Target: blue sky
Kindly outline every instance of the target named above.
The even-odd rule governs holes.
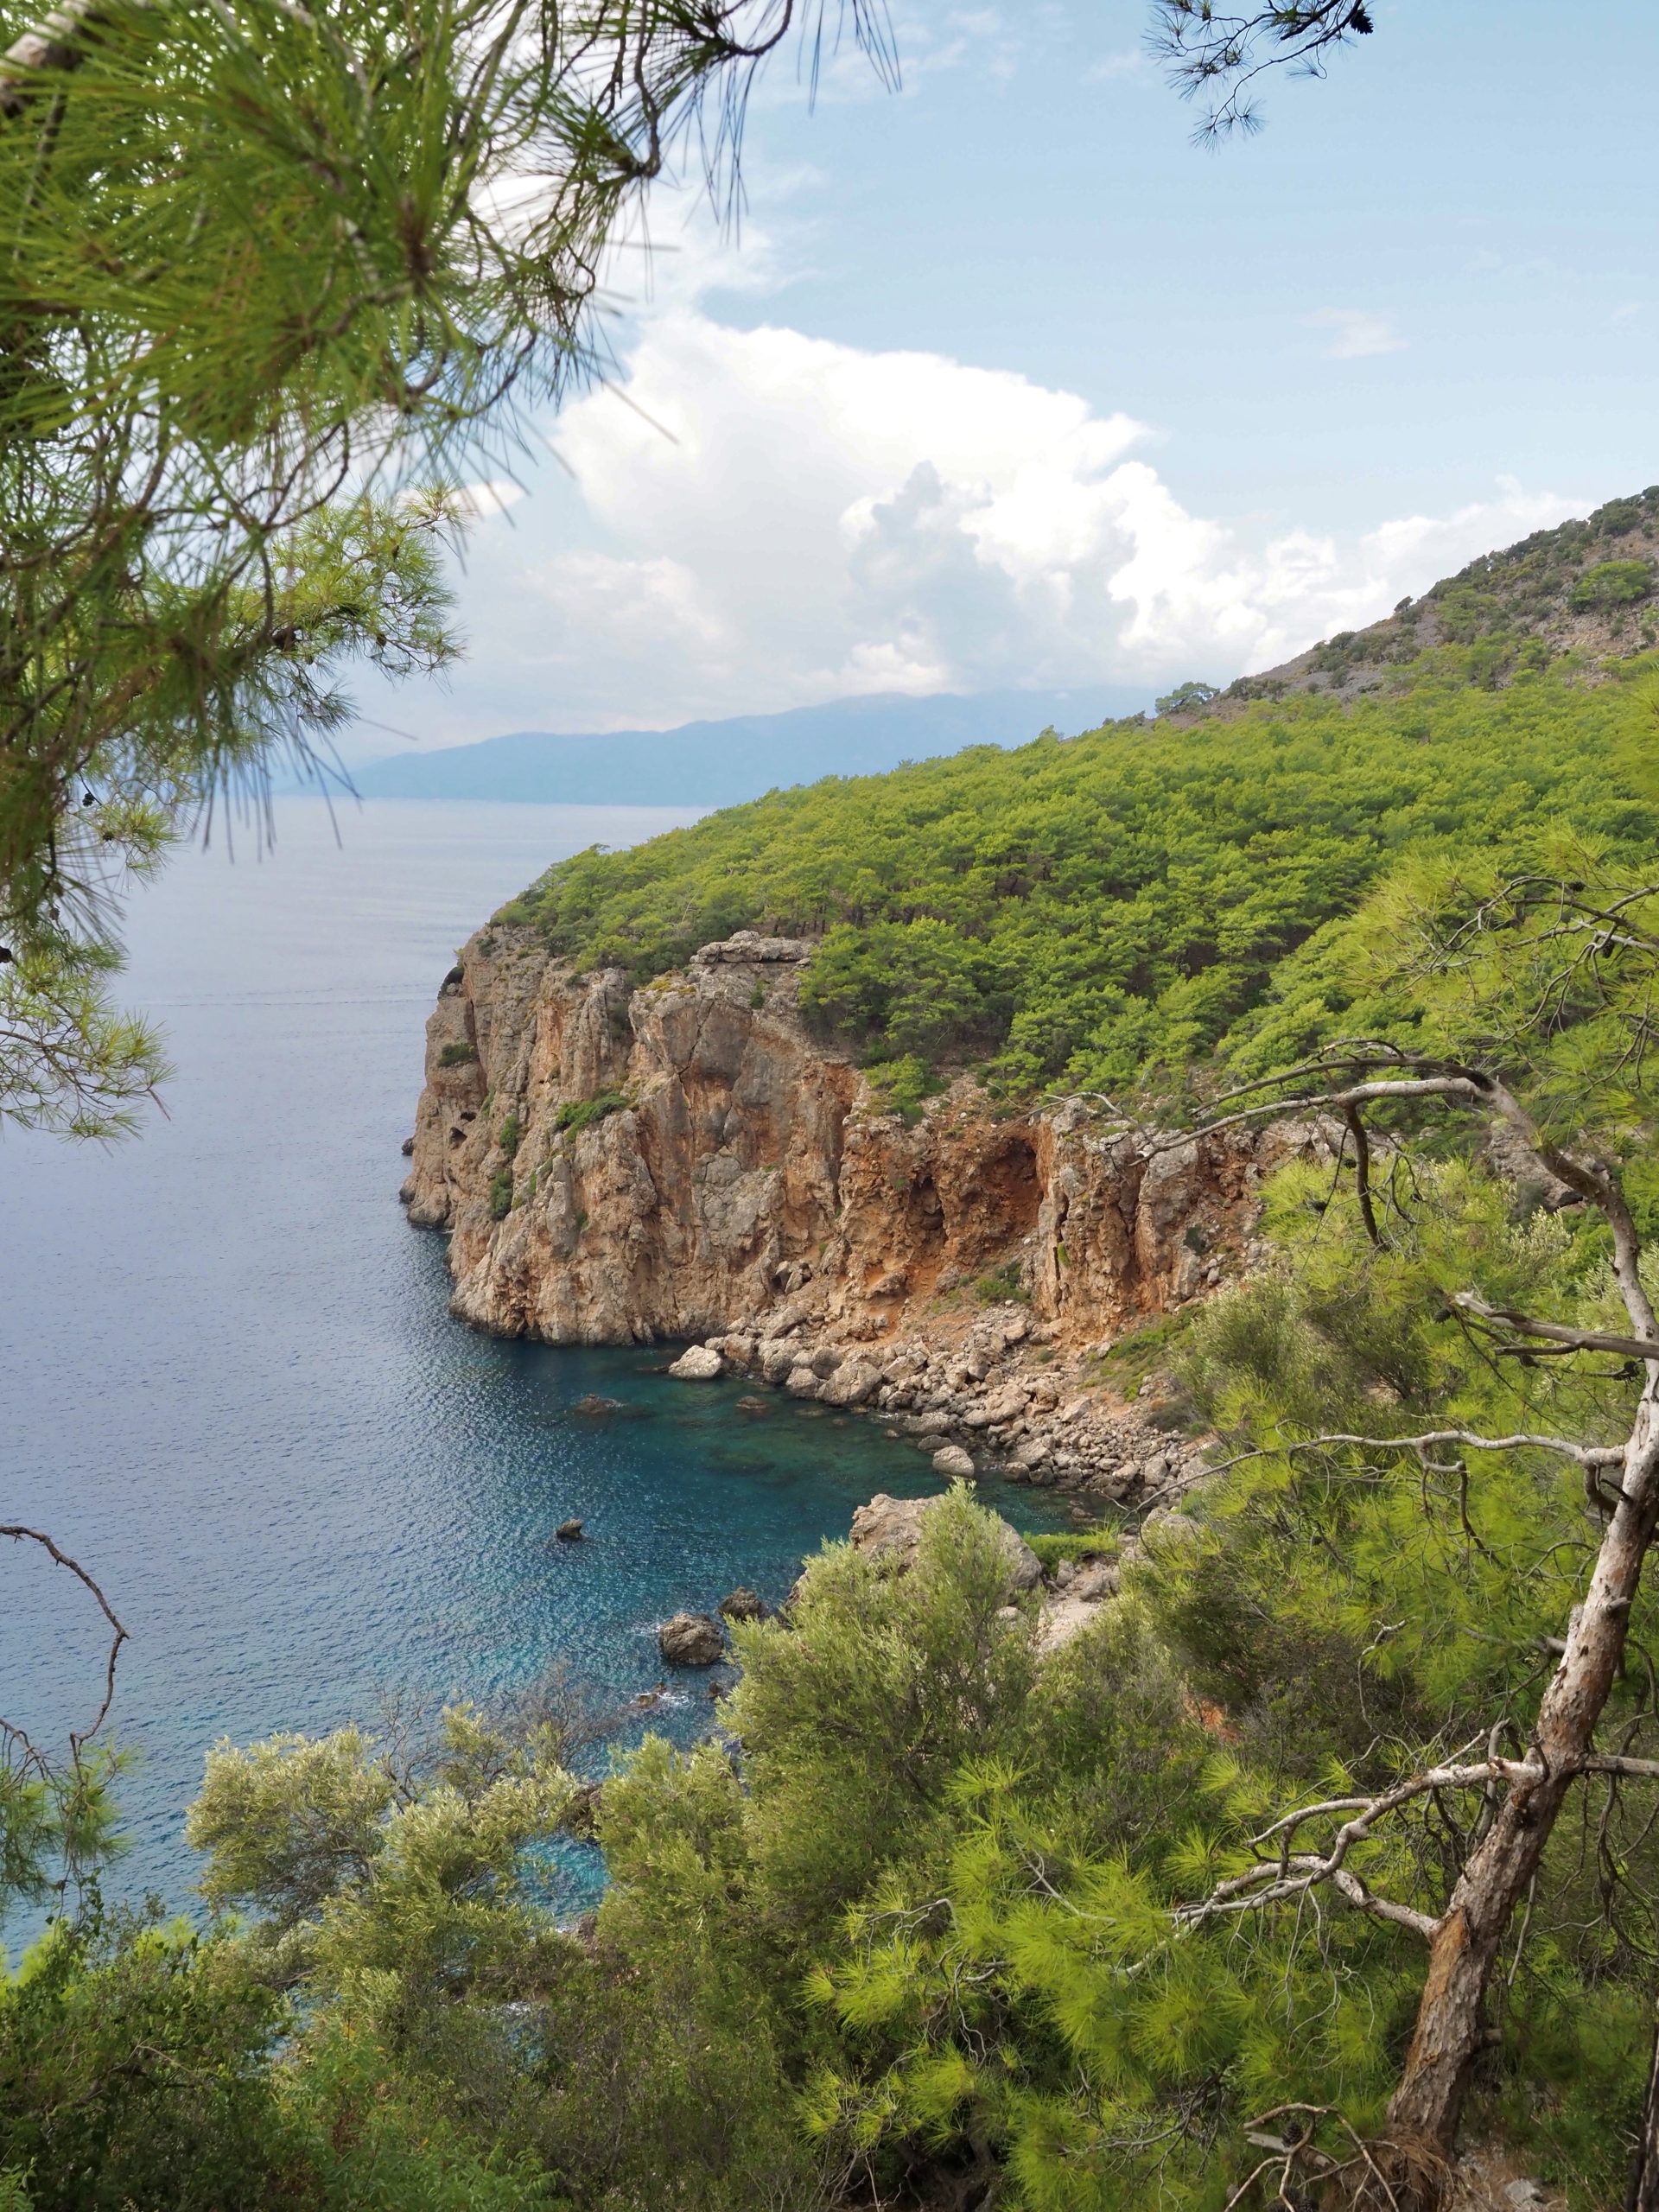
[[[742,237],[722,239],[694,186],[658,193],[649,213],[655,260],[623,251],[613,276],[615,381],[543,427],[564,466],[533,448],[515,484],[481,496],[461,596],[474,652],[447,689],[362,696],[367,715],[450,743],[516,728],[607,728],[784,708],[851,691],[1165,683],[1193,673],[1222,679],[1376,613],[1480,551],[1656,478],[1655,136],[1648,110],[1659,73],[1659,10],[1623,10],[1615,36],[1550,0],[1376,0],[1375,36],[1334,59],[1325,82],[1271,82],[1262,135],[1205,152],[1190,143],[1193,118],[1143,53],[1144,0],[1062,0],[970,8],[903,0],[893,10],[905,86],[891,96],[849,55],[834,64],[813,112],[788,66],[775,69],[750,114]],[[366,727],[357,751],[394,743]]]

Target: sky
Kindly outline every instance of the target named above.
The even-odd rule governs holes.
[[[1659,73],[1659,10],[1579,12],[1552,0],[1376,0],[1375,35],[1333,58],[1325,81],[1271,81],[1262,133],[1208,151],[1145,45],[1147,0],[1008,0],[988,7],[893,0],[902,86],[889,92],[854,54],[835,59],[812,104],[791,61],[775,65],[750,109],[741,233],[723,232],[695,178],[658,189],[648,208],[650,256],[630,239],[607,276],[608,380],[531,427],[524,454],[477,496],[459,589],[469,654],[446,686],[362,684],[349,758],[526,728],[593,732],[779,709],[857,693],[1222,682],[1376,617],[1477,555],[1659,479],[1656,144],[1647,104]]]

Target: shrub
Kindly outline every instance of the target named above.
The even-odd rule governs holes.
[[[1122,1547],[1116,1532],[1102,1529],[1087,1529],[1079,1531],[1057,1531],[1027,1535],[1025,1541],[1048,1573],[1063,1560],[1116,1560]]]
[[[444,1069],[475,1063],[479,1058],[475,1046],[468,1042],[450,1042],[442,1047],[438,1058],[438,1067]]]
[[[499,1144],[510,1161],[515,1157],[522,1137],[522,1126],[516,1110],[509,1115],[499,1132]]]
[[[626,1109],[630,1103],[625,1093],[607,1088],[584,1100],[567,1100],[561,1104],[554,1117],[555,1130],[576,1135],[614,1112]]]
[[[1030,1293],[1024,1282],[1020,1261],[1012,1259],[980,1277],[975,1284],[976,1296],[982,1304],[1008,1302],[1030,1303]]]
[[[1574,586],[1570,595],[1570,604],[1576,609],[1612,609],[1630,606],[1651,595],[1654,585],[1652,565],[1640,558],[1605,562],[1587,569]]]
[[[513,1198],[513,1177],[510,1168],[504,1168],[494,1173],[489,1187],[489,1216],[492,1221],[498,1222],[505,1218],[512,1208]]]
[[[919,1056],[912,1054],[893,1060],[876,1061],[864,1070],[880,1109],[897,1113],[907,1126],[914,1126],[921,1117],[925,1100],[941,1092],[944,1084]]]

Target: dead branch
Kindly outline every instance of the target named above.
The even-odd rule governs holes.
[[[1589,1470],[1621,1465],[1627,1453],[1624,1446],[1582,1446],[1560,1438],[1540,1433],[1519,1433],[1499,1438],[1487,1438],[1468,1430],[1446,1429],[1394,1437],[1367,1436],[1346,1433],[1328,1433],[1311,1439],[1283,1442],[1272,1448],[1287,1454],[1325,1449],[1340,1446],[1380,1450],[1422,1451],[1437,1445],[1453,1445],[1473,1450],[1503,1452],[1531,1447],[1551,1452]],[[1242,1456],[1268,1456],[1265,1452]]]
[[[1470,1290],[1453,1294],[1452,1303],[1480,1321],[1500,1324],[1517,1332],[1574,1350],[1596,1351],[1646,1361],[1659,1360],[1659,1340],[1581,1329],[1529,1316],[1515,1309],[1494,1306]]]
[[[83,1731],[70,1732],[72,1758],[79,1764],[83,1747],[100,1730],[112,1703],[119,1649],[130,1637],[98,1583],[79,1562],[64,1552],[47,1533],[20,1524],[0,1524],[0,1536],[17,1542],[30,1541],[41,1547],[55,1563],[69,1571],[92,1595],[111,1630],[111,1638],[105,1659],[103,1700],[91,1725]],[[0,1719],[0,1729],[10,1740],[22,1745],[30,1761],[43,1769],[46,1763],[23,1729]]]

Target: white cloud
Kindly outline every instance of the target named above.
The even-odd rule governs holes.
[[[470,483],[459,487],[452,495],[451,505],[459,521],[474,523],[503,514],[527,495],[524,486],[506,478]]]
[[[1330,308],[1317,312],[1305,318],[1310,326],[1326,328],[1332,334],[1325,350],[1326,358],[1336,359],[1359,359],[1404,350],[1408,342],[1395,333],[1387,317],[1361,309]]]
[[[871,352],[772,325],[740,331],[679,303],[652,317],[622,365],[616,390],[597,390],[566,409],[553,439],[569,479],[474,531],[465,609],[474,651],[456,686],[468,707],[464,735],[514,726],[604,728],[771,709],[864,691],[1160,682],[1268,666],[1332,631],[1360,626],[1469,559],[1582,506],[1505,480],[1490,499],[1442,515],[1398,516],[1355,537],[1228,524],[1188,512],[1147,457],[1147,429],[1122,413],[1099,414],[1080,396],[924,352]]]
[[[1085,72],[1086,80],[1093,82],[1106,82],[1117,80],[1126,77],[1139,77],[1147,73],[1152,66],[1152,56],[1144,49],[1129,49],[1110,53],[1096,60]]]

